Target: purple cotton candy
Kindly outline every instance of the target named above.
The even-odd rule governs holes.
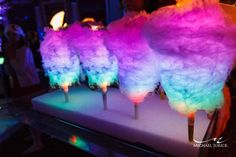
[[[202,3],[199,1],[198,5],[191,3],[181,5],[181,7],[173,6],[164,7],[158,10],[153,13],[143,29],[143,33],[151,47],[154,49],[161,59],[160,66],[160,73],[162,86],[166,92],[172,107],[182,113],[187,114],[200,109],[209,110],[213,110],[220,107],[223,103],[223,97],[222,90],[226,79],[231,69],[235,57],[236,43],[235,37],[236,35],[235,26],[230,21],[226,19],[217,1],[211,0],[212,1]]]
[[[67,31],[67,37],[66,37],[70,44],[72,49],[80,56],[80,59],[82,63],[82,66],[83,70],[88,78],[88,82],[90,86],[96,85],[102,88],[107,88],[103,86],[108,86],[116,82],[117,82],[118,66],[117,60],[115,56],[109,52],[104,44],[104,37],[107,31],[103,30],[92,30],[89,28],[85,27],[81,27],[79,23],[74,23]]]
[[[79,69],[80,65],[79,59],[76,54],[71,51],[65,39],[63,38],[65,34],[65,30],[54,31],[50,29],[47,29],[45,37],[40,46],[40,51],[42,56],[43,62],[43,66],[46,73],[49,77],[50,81],[50,85],[54,87],[56,85],[57,85],[63,88],[66,86],[70,85],[77,82],[79,78],[79,73],[80,73]]]

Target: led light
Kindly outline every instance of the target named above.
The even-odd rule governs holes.
[[[2,57],[0,57],[0,65],[2,65],[3,64],[5,59]]]
[[[89,18],[85,18],[81,21],[84,22],[95,22],[95,19],[93,18],[87,17]]]
[[[63,11],[61,11],[59,12],[53,16],[50,22],[50,24],[53,28],[53,30],[58,30],[62,27],[63,27],[65,12]]]
[[[89,151],[90,150],[88,142],[82,138],[75,135],[72,135],[69,139],[69,143],[73,145],[78,148],[82,149],[83,150]]]

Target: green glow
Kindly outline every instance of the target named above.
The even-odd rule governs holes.
[[[2,65],[3,64],[5,59],[2,57],[0,57],[0,65]]]
[[[55,72],[48,72],[48,75],[50,79],[50,84],[52,87],[56,85],[62,86],[64,84],[68,84],[69,86],[77,82],[78,82],[79,71],[75,72],[66,72],[58,74],[55,74]]]
[[[89,83],[90,86],[95,85],[99,86],[100,87],[105,83],[109,86],[114,83],[117,82],[117,73],[115,72],[105,72],[103,73],[95,75],[97,74],[93,74],[87,73],[87,75]]]
[[[82,149],[86,151],[89,151],[89,147],[88,142],[87,142],[83,139],[80,137],[73,135],[72,135],[69,140],[69,143],[78,148]]]
[[[164,89],[168,97],[171,107],[180,112],[184,114],[188,114],[194,112],[198,110],[203,110],[212,111],[217,108],[220,108],[224,101],[224,97],[222,91],[222,90],[224,86],[224,82],[222,82],[218,81],[218,83],[213,79],[210,78],[210,75],[206,80],[207,76],[207,75],[198,80],[193,77],[189,77],[192,76],[196,76],[194,75],[181,75],[178,73],[171,74],[174,76],[167,75],[167,73],[161,75],[162,81],[162,86]],[[212,80],[210,81],[208,83],[208,80]]]

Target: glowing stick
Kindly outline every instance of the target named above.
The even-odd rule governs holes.
[[[134,118],[137,120],[139,117],[139,109],[138,111],[139,104],[134,103]]]
[[[65,102],[69,102],[68,91],[69,91],[68,86],[68,84],[66,84],[62,85],[62,87],[64,92],[65,98]]]
[[[103,99],[104,110],[107,110],[107,83],[103,83],[101,86]]]
[[[188,136],[189,142],[193,142],[194,136],[194,125],[195,117],[195,113],[190,113],[188,116]]]

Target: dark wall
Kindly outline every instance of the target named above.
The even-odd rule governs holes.
[[[87,17],[92,17],[96,19],[96,21],[102,21],[104,24],[106,20],[106,5],[105,0],[78,0],[78,4],[79,12],[81,19],[81,20]]]
[[[36,18],[34,12],[34,8],[32,4],[30,3],[25,4],[11,5],[10,4],[10,9],[8,11],[8,17],[9,23],[12,23],[20,25],[25,29],[30,30],[35,30],[36,26],[35,19]]]

